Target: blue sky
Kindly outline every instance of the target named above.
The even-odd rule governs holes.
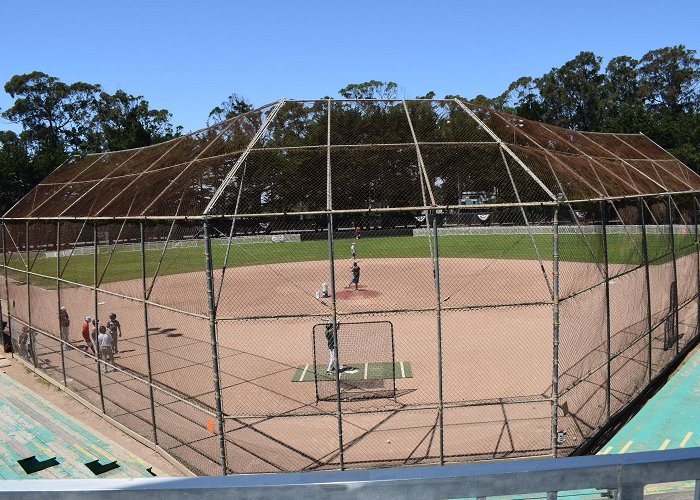
[[[651,49],[680,44],[700,51],[700,1],[535,1],[434,1],[430,2],[368,1],[267,1],[243,2],[218,0],[168,1],[35,0],[28,2],[3,2],[0,26],[0,83],[4,83],[13,75],[39,70],[68,82],[100,83],[109,93],[119,89],[145,97],[153,107],[171,110],[174,122],[191,131],[205,126],[209,111],[235,91],[257,106],[283,98],[335,97],[344,85],[372,80],[395,81],[404,97],[415,97],[433,89],[439,98],[447,94],[496,96],[521,75],[538,76],[576,56],[580,51],[590,50],[607,60],[621,54],[638,58]],[[13,101],[3,90],[0,94],[0,108],[7,109]],[[17,129],[0,118],[0,129]]]

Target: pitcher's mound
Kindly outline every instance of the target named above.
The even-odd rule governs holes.
[[[380,295],[378,291],[369,289],[361,288],[358,290],[352,289],[346,289],[336,292],[336,298],[339,300],[352,300],[367,299],[376,297]]]

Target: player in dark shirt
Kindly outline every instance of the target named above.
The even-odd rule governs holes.
[[[355,289],[356,290],[358,290],[358,288],[360,277],[360,267],[358,262],[354,262],[352,268],[351,267],[352,277],[351,281],[349,284],[346,288],[347,288],[351,287],[354,283]]]
[[[335,370],[336,352],[335,343],[335,339],[333,333],[333,324],[331,319],[327,319],[325,327],[325,334],[329,351],[329,363],[326,372],[328,374]],[[340,325],[339,323],[336,323],[336,336]]]

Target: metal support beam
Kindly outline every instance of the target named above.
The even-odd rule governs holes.
[[[556,458],[558,449],[557,432],[558,434],[558,414],[559,396],[558,392],[559,370],[559,267],[559,205],[554,208],[553,227],[553,302],[553,340],[552,344],[553,348],[552,397],[551,422],[551,442],[552,456]]]
[[[439,427],[439,451],[440,465],[444,465],[444,409],[443,386],[443,370],[442,347],[441,295],[439,261],[439,249],[436,212],[432,212],[433,250],[433,269],[436,298],[436,323],[438,360],[438,405]]]
[[[335,284],[334,263],[333,217],[329,214],[327,227],[328,235],[329,267],[330,277],[330,288],[332,308],[333,337],[335,353],[335,368],[334,372],[335,378],[338,425],[339,463],[340,469],[344,471],[344,451],[343,434],[342,411],[342,406],[340,394],[340,352],[337,331],[338,327],[337,320],[337,310]]]
[[[93,224],[93,244],[94,248],[93,259],[93,278],[94,288],[93,286],[94,313],[95,329],[99,329],[98,306],[98,229],[97,224]],[[97,333],[94,337],[91,334],[91,339],[94,345],[96,357],[96,365],[100,400],[102,412],[106,414],[102,379],[100,352]]]
[[[67,387],[67,381],[65,365],[65,353],[61,321],[61,303],[60,260],[60,221],[56,225],[56,290],[57,298],[58,316],[59,338],[61,339],[60,343],[61,363],[63,382],[64,387]],[[70,337],[65,341],[70,343]]]
[[[211,244],[209,225],[209,220],[205,219],[203,227],[204,235],[204,249],[206,265],[206,271],[210,336],[213,375],[214,379],[215,403],[215,408],[218,428],[219,438],[220,457],[222,469],[222,475],[227,475],[228,471],[225,441],[225,434],[222,399],[218,358],[217,325],[216,308],[214,294],[213,261],[212,257]]]
[[[645,273],[646,296],[647,302],[647,309],[648,351],[647,355],[648,361],[648,381],[651,381],[652,377],[652,313],[650,289],[650,277],[649,266],[648,245],[646,227],[646,205],[644,202],[643,198],[639,198],[639,205],[641,221],[642,241],[642,254]]]
[[[604,258],[604,276],[605,298],[606,320],[606,362],[607,366],[606,387],[606,412],[607,420],[610,420],[611,410],[611,332],[610,299],[609,261],[607,239],[607,208],[604,201],[599,203],[601,217],[602,235],[602,242]]]
[[[673,278],[675,285],[672,289],[673,297],[673,302],[676,304],[673,312],[674,318],[673,324],[674,326],[674,330],[672,334],[675,338],[675,354],[678,355],[680,351],[679,324],[679,313],[678,290],[678,280],[674,233],[673,220],[673,204],[671,195],[667,195],[667,206],[670,242],[673,268]]]
[[[696,291],[698,304],[697,302],[696,325],[696,335],[700,333],[700,239],[698,233],[698,212],[700,209],[698,202],[697,196],[693,196],[693,205],[695,237],[697,278],[696,281],[697,289]]]
[[[36,353],[36,333],[32,323],[32,314],[31,291],[30,268],[29,236],[30,226],[28,220],[25,226],[25,242],[26,264],[26,275],[27,297],[27,319],[29,326],[29,334],[30,354],[34,368],[37,368]]]
[[[157,445],[158,443],[153,386],[150,343],[147,296],[146,277],[145,246],[145,236],[144,223],[140,222],[140,237],[141,269],[142,292],[143,302],[144,326],[146,354],[148,384],[152,429],[153,443]]]
[[[7,270],[7,260],[6,231],[6,224],[3,222],[0,228],[2,232],[2,236],[1,238],[2,242],[3,258],[3,270],[5,286],[6,300],[7,306],[8,328],[11,339],[12,337],[12,320],[11,320],[13,311],[12,310],[13,305],[10,301],[9,286],[9,282]]]
[[[328,220],[327,225],[327,231],[329,262],[329,274],[332,316],[331,319],[333,327],[333,337],[335,352],[335,373],[336,396],[338,428],[338,449],[339,465],[341,470],[345,469],[344,458],[343,423],[342,418],[342,404],[340,396],[340,368],[339,353],[337,329],[338,329],[337,316],[337,301],[335,285],[334,254],[334,234],[333,213],[327,215]],[[326,161],[326,176],[327,186],[326,207],[330,212],[333,208],[332,195],[332,176],[331,153],[331,100],[327,100],[327,128]]]

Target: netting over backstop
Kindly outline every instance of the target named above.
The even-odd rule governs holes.
[[[148,148],[70,158],[2,217],[2,316],[9,319],[14,351],[28,363],[117,421],[152,441],[199,474],[316,470],[569,454],[602,429],[697,339],[700,279],[698,232],[700,177],[644,135],[583,133],[529,121],[459,100],[282,100],[213,126]],[[115,333],[114,360],[88,346],[93,330],[103,325]]]

